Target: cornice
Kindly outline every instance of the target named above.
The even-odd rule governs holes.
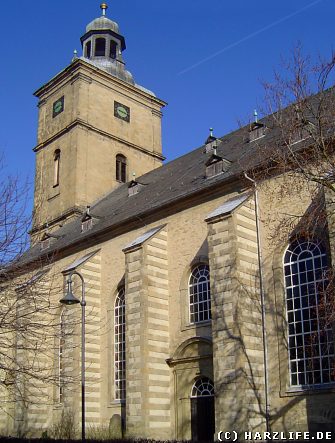
[[[49,219],[47,223],[44,223],[38,226],[32,226],[34,227],[30,230],[29,234],[33,235],[40,231],[44,229],[48,226],[51,227],[60,222],[72,216],[78,216],[83,214],[84,208],[84,207],[75,206],[70,208],[65,211],[60,215],[50,220]]]
[[[33,150],[34,152],[38,152],[65,134],[69,132],[78,126],[94,132],[105,137],[118,142],[122,143],[127,146],[134,149],[151,156],[156,158],[161,161],[165,160],[164,156],[158,153],[144,148],[134,144],[122,138],[116,136],[110,133],[95,127],[89,124],[83,120],[79,118],[77,118],[64,128],[43,142],[34,147]]]

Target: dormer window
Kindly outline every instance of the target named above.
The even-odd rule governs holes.
[[[213,128],[210,128],[210,134],[207,138],[205,142],[205,153],[209,153],[213,151],[217,148],[217,139],[213,134]]]
[[[138,193],[139,193],[140,190],[144,185],[140,183],[135,180],[132,180],[129,185],[128,188],[128,195],[129,197],[134,195]]]
[[[261,123],[257,122],[253,122],[251,126],[249,132],[249,142],[252,142],[261,138],[265,136],[265,132],[266,126]]]
[[[83,233],[89,231],[93,226],[95,221],[101,217],[91,215],[90,210],[90,206],[87,206],[86,211],[83,216],[81,220],[82,224],[81,225],[81,232]]]
[[[41,251],[48,249],[50,246],[51,240],[50,242],[50,237],[45,237],[47,238],[42,238],[41,243]]]
[[[289,136],[289,145],[292,145],[308,138],[311,136],[311,132],[313,129],[313,124],[309,122],[306,122],[294,128]]]
[[[91,218],[89,218],[87,219],[83,221],[82,220],[82,225],[81,230],[82,232],[86,232],[90,230],[93,226],[93,219]]]
[[[60,236],[53,234],[49,232],[45,232],[42,237],[40,242],[41,250],[42,251],[43,251],[49,248],[54,240],[56,240],[61,237]]]
[[[106,48],[106,39],[104,38],[97,38],[95,42],[95,56],[105,56]]]
[[[206,163],[206,178],[210,178],[220,174],[224,172],[226,172],[229,167],[230,163],[229,161],[214,153],[209,159]]]

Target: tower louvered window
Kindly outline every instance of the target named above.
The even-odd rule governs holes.
[[[104,38],[97,38],[95,42],[95,56],[105,56],[106,48],[106,39]]]

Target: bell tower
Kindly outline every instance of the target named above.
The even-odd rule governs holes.
[[[133,173],[139,176],[161,165],[163,160],[161,138],[161,109],[166,103],[156,97],[154,93],[136,83],[131,73],[126,70],[122,52],[126,49],[125,39],[120,33],[118,24],[106,17],[107,3],[101,3],[102,15],[87,25],[85,34],[81,37],[83,52],[81,57],[74,56],[72,63],[36,91],[34,95],[39,99],[39,112],[37,146],[33,149],[36,154],[34,213],[32,240],[39,239],[47,227],[49,232],[84,212],[84,208],[122,184],[131,180]]]

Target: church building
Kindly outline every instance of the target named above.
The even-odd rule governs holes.
[[[60,332],[53,337],[51,365],[58,383],[41,383],[33,401],[3,401],[7,394],[0,388],[0,401],[8,411],[0,417],[0,435],[39,435],[60,423],[65,412],[72,415],[80,431],[82,408],[80,380],[83,354],[85,371],[85,428],[109,427],[113,435],[162,440],[214,440],[220,431],[308,431],[335,430],[335,386],[333,329],[329,326],[322,329],[317,296],[331,262],[332,242],[328,235],[334,222],[330,219],[309,239],[299,234],[299,221],[283,241],[274,240],[282,213],[306,214],[313,203],[310,196],[292,195],[287,199],[276,199],[280,176],[259,182],[251,173],[264,159],[262,149],[273,144],[277,134],[265,118],[217,139],[212,132],[198,148],[168,163],[163,163],[161,128],[162,110],[166,104],[151,91],[137,84],[124,62],[125,40],[117,24],[107,16],[107,5],[102,3],[100,16],[87,25],[81,40],[82,56],[75,55],[71,63],[35,92],[39,107],[34,206],[31,246],[22,258],[22,263],[40,278],[39,269],[53,274],[52,284],[61,288],[54,296],[54,316]],[[74,296],[80,300],[85,295],[85,353],[82,352],[80,305],[67,306],[63,302]],[[309,351],[308,340],[312,340],[314,352]],[[61,334],[73,325],[72,333]]]

